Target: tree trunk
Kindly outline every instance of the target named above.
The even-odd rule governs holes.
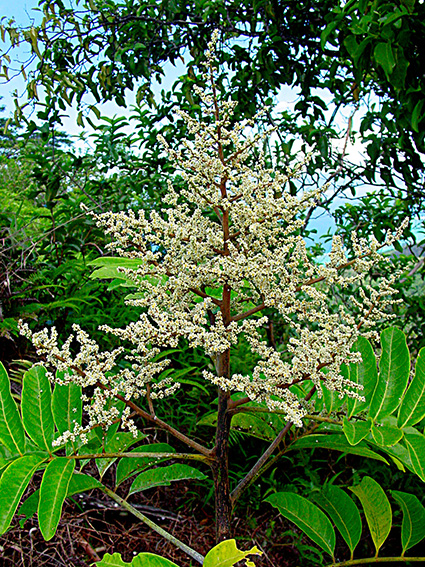
[[[227,409],[229,394],[219,388],[219,398],[217,424],[215,455],[215,461],[212,466],[212,470],[214,482],[215,496],[216,522],[216,543],[231,538],[231,513],[232,509],[230,497],[230,493],[228,469],[228,443],[230,428],[230,418]]]

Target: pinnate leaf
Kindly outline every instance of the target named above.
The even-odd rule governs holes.
[[[352,499],[348,496],[344,490],[334,485],[327,484],[323,488],[320,493],[314,493],[314,501],[322,507],[334,523],[350,549],[352,554],[360,540],[362,530],[362,526],[360,514]]]
[[[360,484],[349,489],[360,499],[365,515],[377,553],[385,541],[389,534],[391,528],[392,518],[391,506],[385,493],[379,484],[371,478],[366,476],[362,480]]]
[[[374,459],[388,464],[387,460],[377,453],[368,448],[365,442],[359,442],[356,446],[351,446],[343,434],[314,434],[312,435],[307,435],[292,443],[290,447],[292,449],[321,448],[335,450],[350,454],[354,454],[365,457]]]
[[[3,474],[0,480],[0,533],[4,533],[9,526],[23,493],[27,487],[36,469],[46,458],[45,454],[33,454],[26,455],[17,459],[10,464]]]
[[[404,396],[398,414],[398,427],[404,427],[414,425],[422,420],[425,416],[425,347],[420,350],[416,364],[415,375]]]
[[[52,396],[50,383],[47,377],[45,368],[40,366],[35,366],[25,373],[23,381],[22,400],[22,416],[25,429],[33,441],[40,447],[50,452],[52,447],[52,443],[54,438],[54,423],[51,405]]]
[[[297,494],[286,492],[280,492],[267,497],[265,501],[276,507],[283,516],[294,523],[314,542],[333,557],[335,545],[335,532],[327,516],[314,504],[305,498]]]
[[[352,352],[359,352],[362,357],[362,361],[356,364],[352,363],[349,366],[349,377],[351,381],[363,386],[363,390],[359,392],[365,399],[364,403],[354,398],[347,398],[347,409],[349,418],[358,413],[369,406],[373,392],[374,392],[378,378],[377,365],[376,358],[371,344],[365,337],[359,337],[352,347]]]
[[[22,455],[25,451],[25,435],[24,430],[17,406],[11,395],[9,378],[3,365],[0,361],[0,443],[4,445],[12,455]]]
[[[405,433],[404,439],[407,447],[411,463],[416,474],[425,482],[425,436],[419,433]]]
[[[117,465],[116,474],[116,484],[117,486],[134,474],[145,469],[154,464],[158,464],[166,459],[158,459],[150,457],[122,457]],[[175,452],[174,448],[167,444],[163,443],[157,443],[135,448],[132,452],[142,453],[146,452],[153,453],[173,453]]]
[[[410,358],[405,336],[403,332],[393,326],[381,332],[381,339],[382,353],[379,365],[380,371],[378,381],[371,400],[369,414],[372,419],[376,421],[390,415],[399,405],[408,382],[410,367]]]
[[[425,538],[425,509],[416,496],[408,493],[397,491],[391,491],[392,495],[402,509],[403,513],[402,528],[401,538],[402,542],[403,553],[417,544],[423,539]]]
[[[371,428],[371,421],[357,421],[349,420],[344,417],[343,422],[343,430],[346,437],[349,443],[354,446],[361,442],[369,433]]]
[[[158,468],[142,472],[133,482],[130,488],[129,494],[145,490],[157,486],[161,486],[170,485],[171,482],[188,479],[195,479],[202,480],[208,478],[203,473],[196,469],[187,465],[179,464],[174,464],[167,466]]]
[[[53,392],[52,407],[54,421],[59,432],[62,434],[66,431],[73,431],[74,429],[75,423],[81,425],[82,415],[82,401],[81,397],[82,393],[82,387],[74,383],[70,383],[65,385],[56,384]]]
[[[63,457],[53,458],[47,467],[44,473],[40,488],[40,493],[38,511],[39,527],[43,536],[46,541],[50,540],[55,534],[60,518],[63,504],[68,492],[68,488],[75,466],[75,460]]]

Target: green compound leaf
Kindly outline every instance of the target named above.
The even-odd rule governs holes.
[[[141,553],[133,559],[131,563],[124,562],[119,553],[114,553],[113,555],[107,554],[104,555],[101,561],[95,564],[99,567],[179,567],[179,566],[167,559],[151,553]]]
[[[265,499],[265,501],[276,507],[283,516],[294,523],[314,542],[333,557],[335,545],[335,532],[327,516],[314,504],[309,501],[305,498],[293,493],[285,492],[281,492],[272,495]]]
[[[250,555],[262,555],[262,552],[255,546],[248,551],[242,551],[237,548],[235,539],[225,540],[217,545],[207,553],[204,560],[203,567],[233,567],[238,562],[246,558]],[[252,562],[247,561],[247,566],[255,566]]]
[[[44,455],[31,454],[31,455],[21,457],[12,462],[4,472],[0,480],[0,533],[4,533],[9,526],[23,493],[27,487],[36,469],[45,459]]]
[[[371,478],[366,476],[362,480],[360,484],[354,487],[349,488],[359,499],[362,505],[375,547],[377,555],[380,548],[388,536],[391,528],[392,518],[391,506],[385,493],[379,484]]]
[[[404,437],[410,459],[414,470],[417,475],[425,482],[425,438],[423,434],[417,433],[418,434],[405,433]]]
[[[403,436],[403,431],[395,426],[385,424],[380,426],[374,424],[371,429],[371,433],[374,440],[378,445],[382,447],[393,446],[397,444],[401,440]]]
[[[362,526],[360,514],[352,499],[347,495],[345,491],[338,487],[333,485],[327,484],[322,489],[320,493],[314,493],[314,500],[329,516],[341,534],[348,546],[352,555],[360,539],[362,530]]]
[[[177,464],[166,466],[143,472],[134,480],[130,488],[129,494],[131,494],[157,486],[161,486],[170,485],[171,482],[188,479],[194,479],[203,480],[207,478],[203,473],[196,469],[187,465]]]
[[[405,334],[394,326],[385,330],[381,334],[381,339],[382,353],[379,365],[380,371],[378,381],[370,405],[369,415],[375,421],[390,415],[399,405],[408,382],[410,367],[410,359]]]
[[[349,366],[349,379],[354,382],[363,386],[363,390],[359,391],[360,395],[364,396],[366,401],[362,402],[354,398],[347,398],[347,412],[349,418],[363,410],[369,406],[372,395],[375,389],[378,378],[376,358],[372,346],[368,340],[363,337],[359,337],[352,347],[352,352],[359,352],[362,356],[362,362],[356,364],[352,363]]]
[[[82,417],[82,401],[81,397],[82,393],[82,387],[74,383],[70,383],[66,385],[56,384],[53,392],[52,407],[54,421],[59,432],[62,434],[67,431],[73,431],[76,423],[77,424],[81,425]]]
[[[388,78],[391,73],[396,63],[390,42],[382,42],[377,44],[374,50],[374,56],[375,60],[383,69]]]
[[[354,454],[365,457],[374,459],[388,464],[387,460],[377,453],[369,449],[365,442],[361,442],[354,446],[353,446],[346,440],[345,435],[337,434],[314,434],[303,437],[291,444],[290,449],[321,448],[335,450],[350,454]]]
[[[88,475],[78,472],[74,471],[71,477],[70,482],[68,488],[67,497],[76,494],[97,488],[103,489],[103,485],[96,479]]]
[[[45,540],[48,541],[55,535],[60,518],[63,504],[68,492],[68,488],[75,466],[75,461],[63,457],[53,458],[47,467],[44,473],[40,488],[38,511],[38,517],[40,530]]]
[[[343,422],[343,430],[346,437],[350,445],[354,446],[360,443],[369,433],[371,429],[371,421],[350,421],[344,417]]]
[[[135,474],[155,464],[165,461],[163,458],[157,459],[150,457],[122,457],[117,465],[116,474],[116,485],[118,486],[125,480]],[[151,452],[166,453],[174,453],[175,449],[169,445],[164,443],[157,443],[136,448],[131,452],[140,453],[146,452],[153,453]]]
[[[278,432],[273,427],[274,420],[270,419],[266,412],[264,415],[268,417],[261,417],[261,414],[245,413],[240,413],[234,414],[231,424],[231,429],[253,437],[255,437],[263,440],[272,441],[276,436]],[[217,419],[217,413],[215,412],[202,417],[198,424],[201,425],[216,427]]]
[[[402,509],[403,515],[401,536],[402,542],[403,554],[409,549],[413,547],[425,538],[425,509],[416,496],[408,493],[397,491],[391,491],[392,495]]]
[[[135,438],[131,432],[118,432],[111,437],[105,445],[104,449],[105,453],[117,453],[124,452],[129,447],[140,441],[147,436],[139,433]],[[96,458],[96,463],[100,476],[102,477],[106,471],[116,460],[116,458]]]
[[[24,430],[17,406],[11,394],[9,377],[2,363],[0,361],[0,443],[4,445],[12,455],[18,455],[22,456],[25,452],[25,435]]]
[[[88,475],[74,471],[70,480],[66,497],[70,497],[77,494],[97,488],[102,489],[105,487],[96,479]],[[34,516],[38,509],[40,497],[40,489],[38,489],[29,496],[19,508],[18,514],[26,515],[24,519],[20,520],[21,528],[26,520]]]
[[[420,350],[416,364],[415,375],[405,394],[400,407],[398,415],[398,427],[404,427],[414,425],[422,420],[425,416],[425,347]]]
[[[51,452],[54,435],[54,424],[51,403],[52,396],[50,383],[47,377],[45,368],[37,365],[26,372],[23,379],[22,402],[22,416],[25,429],[33,441],[41,448]]]

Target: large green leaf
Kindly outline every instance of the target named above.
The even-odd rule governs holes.
[[[197,469],[183,464],[174,464],[167,466],[158,468],[142,472],[133,482],[130,488],[129,494],[145,490],[157,486],[170,485],[171,482],[188,479],[194,479],[203,480],[207,478],[204,474]]]
[[[237,548],[236,542],[233,538],[229,540],[226,540],[220,543],[210,550],[205,557],[203,567],[232,567],[237,563],[245,559],[250,555],[262,555],[262,552],[258,550],[258,548],[254,546],[249,551],[242,551]],[[251,565],[255,567],[252,562],[247,562],[247,566]]]
[[[373,392],[374,392],[378,378],[376,358],[372,346],[368,340],[363,337],[359,337],[352,347],[353,352],[359,352],[362,356],[362,362],[356,364],[351,363],[349,367],[349,377],[351,381],[363,386],[363,390],[358,392],[365,397],[365,401],[361,402],[355,398],[347,398],[347,413],[349,418],[363,410],[369,406]]]
[[[398,415],[398,423],[399,427],[414,425],[422,420],[425,416],[425,347],[420,350],[416,364],[415,375],[405,394],[400,407]]]
[[[397,444],[401,440],[403,436],[403,431],[395,426],[384,423],[378,427],[376,423],[372,425],[371,434],[374,440],[378,445],[382,447],[393,446]]]
[[[379,484],[372,478],[365,476],[359,485],[350,488],[359,499],[362,505],[375,547],[377,555],[380,548],[388,536],[391,528],[392,518],[391,506],[385,493]]]
[[[280,492],[272,495],[265,499],[265,501],[276,507],[283,516],[294,523],[314,542],[333,557],[335,545],[335,532],[330,521],[324,513],[314,504],[302,496],[288,492]]]
[[[396,63],[390,42],[381,42],[376,45],[374,52],[374,56],[375,60],[384,70],[388,78],[391,73]]]
[[[38,517],[40,530],[43,536],[46,541],[50,540],[55,534],[60,518],[63,504],[68,492],[68,488],[75,466],[75,460],[62,457],[57,457],[52,460],[47,467],[44,473],[40,488],[40,492],[38,510]]]
[[[151,553],[141,553],[134,557],[131,563],[125,562],[121,559],[121,554],[117,553],[111,555],[107,553],[103,557],[101,561],[95,564],[99,567],[179,567],[179,566],[167,559]]]
[[[135,438],[131,432],[119,432],[114,434],[114,436],[109,439],[104,448],[105,453],[117,453],[124,452],[129,447],[140,441],[147,436],[139,433]],[[101,476],[102,477],[106,471],[116,460],[116,458],[98,458],[96,461],[96,465]]]
[[[158,464],[167,459],[157,459],[150,457],[122,457],[117,465],[116,474],[116,484],[117,486],[131,476],[155,464]],[[174,453],[175,449],[169,445],[164,443],[156,443],[154,444],[146,445],[132,450],[132,452],[142,453],[146,452],[153,453]]]
[[[382,352],[379,367],[380,371],[378,381],[371,401],[369,413],[370,417],[375,421],[383,418],[391,414],[399,405],[408,382],[410,367],[410,360],[409,353],[404,333],[395,327],[392,327],[385,330],[381,333],[381,340]]]
[[[60,434],[62,434],[67,431],[73,431],[76,423],[77,424],[81,425],[82,415],[82,401],[81,397],[82,393],[82,389],[79,385],[72,383],[64,385],[56,384],[53,392],[52,405],[52,410],[55,424]]]
[[[23,493],[27,487],[36,469],[45,459],[45,455],[30,454],[19,458],[10,464],[3,474],[0,480],[0,533],[4,533],[9,526]]]
[[[103,485],[95,478],[85,474],[74,471],[70,480],[66,497],[70,497],[75,494],[79,494],[83,492],[97,488],[103,489]],[[30,495],[19,508],[18,514],[26,515],[24,519],[20,521],[22,527],[24,522],[35,514],[38,509],[40,497],[40,489],[38,489]]]
[[[273,420],[269,419],[269,415],[267,413],[263,414],[259,413],[240,412],[233,416],[231,424],[231,429],[245,434],[251,436],[265,440],[272,441],[276,436],[278,432],[273,427]],[[199,425],[206,425],[216,427],[217,419],[217,412],[215,412],[202,417],[198,424]]]
[[[425,538],[425,509],[416,496],[408,493],[397,491],[391,491],[392,495],[402,509],[403,513],[402,528],[401,536],[402,542],[403,554],[409,549],[413,547]]]
[[[22,416],[25,429],[33,441],[40,447],[50,452],[52,448],[52,444],[54,437],[54,423],[51,405],[52,396],[50,383],[47,377],[45,368],[40,366],[35,366],[25,373],[23,381],[22,400]]]
[[[346,437],[349,443],[354,446],[361,442],[369,433],[371,428],[371,421],[357,421],[349,420],[344,416],[343,423],[343,430]]]
[[[377,453],[369,449],[365,442],[359,442],[356,446],[352,446],[346,439],[344,435],[340,434],[314,434],[303,437],[291,444],[290,449],[322,448],[340,451],[345,453],[354,454],[381,461],[388,464],[387,460]]]
[[[67,496],[69,496],[97,488],[103,489],[103,485],[98,480],[91,476],[78,472],[74,471],[71,477],[68,488]]]
[[[12,397],[10,389],[10,382],[6,370],[0,361],[0,442],[10,451],[11,455],[22,455],[25,451],[25,435],[24,430],[17,406]]]
[[[323,508],[334,523],[339,531],[353,554],[355,548],[360,540],[362,530],[362,526],[360,514],[352,499],[348,496],[344,490],[334,485],[326,484],[319,493],[314,493],[313,497],[315,502]]]
[[[417,434],[405,433],[404,439],[406,444],[411,462],[414,470],[417,475],[425,482],[425,437],[421,434]]]

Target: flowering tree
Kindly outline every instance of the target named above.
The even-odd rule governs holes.
[[[401,237],[404,225],[394,234],[388,234],[384,244],[351,237],[355,256],[348,259],[339,238],[335,236],[328,263],[314,262],[299,231],[303,223],[302,213],[326,191],[326,186],[296,197],[285,191],[289,179],[296,179],[305,162],[301,162],[296,169],[283,174],[267,166],[259,144],[267,134],[249,134],[256,122],[233,123],[234,102],[218,99],[215,83],[214,48],[218,37],[215,33],[207,51],[203,78],[208,88],[198,90],[205,118],[201,122],[182,112],[189,134],[179,150],[174,150],[161,140],[185,186],[177,191],[171,183],[161,213],[139,214],[132,211],[95,215],[98,223],[113,238],[110,247],[122,260],[100,259],[104,266],[115,266],[115,273],[138,289],[126,299],[128,304],[143,308],[139,319],[120,329],[104,324],[101,329],[121,339],[125,345],[106,353],[75,324],[75,333],[60,346],[55,328],[34,333],[23,323],[20,331],[33,341],[39,355],[45,358],[43,365],[58,372],[49,374],[51,381],[61,385],[74,384],[91,392],[82,396],[89,419],[84,425],[78,420],[52,443],[58,448],[67,443],[84,443],[90,431],[98,425],[106,428],[118,421],[138,438],[137,416],[166,431],[188,446],[192,453],[172,457],[204,461],[210,466],[215,485],[217,541],[231,538],[231,511],[241,494],[260,473],[291,427],[303,427],[303,419],[316,413],[311,398],[321,399],[324,390],[334,391],[341,399],[363,401],[362,386],[345,370],[363,359],[355,347],[361,337],[374,337],[373,323],[389,316],[387,307],[393,302],[393,280],[381,281],[378,287],[361,284],[364,277],[382,257],[378,250]],[[165,349],[175,348],[183,338],[190,347],[201,347],[214,362],[215,372],[204,371],[203,377],[219,388],[214,445],[209,449],[171,426],[156,414],[155,399],[173,395],[181,386],[171,372],[161,377],[170,360],[159,356]],[[233,417],[254,402],[264,412],[283,414],[286,424],[237,487],[231,493],[228,468],[228,442]],[[293,331],[285,350],[279,351],[267,343],[264,329],[268,320],[265,310],[275,310]],[[258,361],[248,375],[232,371],[232,351],[243,336]],[[352,287],[351,305],[329,306],[328,287]],[[118,399],[125,405],[122,415],[111,401]],[[299,386],[309,386],[305,394]]]

